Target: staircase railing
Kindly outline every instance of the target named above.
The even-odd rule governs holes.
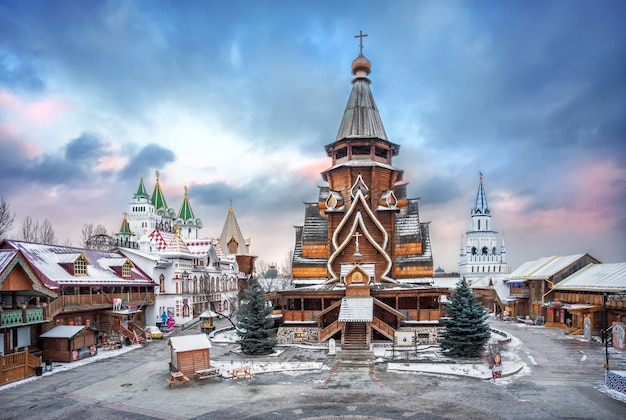
[[[375,317],[374,317],[371,324],[373,328],[391,340],[394,340],[395,330],[395,329],[388,324],[379,319]]]
[[[344,324],[337,321],[335,321],[329,325],[321,330],[319,334],[319,342],[323,342],[330,338],[331,337],[336,333],[342,329],[343,325]]]

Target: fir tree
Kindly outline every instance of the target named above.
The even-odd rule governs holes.
[[[238,324],[238,335],[242,338],[238,341],[244,354],[267,354],[272,353],[276,342],[269,338],[269,330],[274,325],[274,321],[270,316],[272,309],[266,305],[265,293],[258,283],[254,282],[244,291],[244,298],[241,302]]]
[[[448,351],[449,356],[458,357],[477,357],[481,355],[485,344],[490,339],[490,329],[486,322],[487,314],[485,308],[481,303],[476,301],[476,297],[471,291],[464,277],[457,284],[456,289],[451,298],[444,306],[447,314],[447,318],[442,318],[440,321],[446,328],[440,340],[440,345],[443,350]]]

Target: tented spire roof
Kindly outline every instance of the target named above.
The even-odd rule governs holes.
[[[490,211],[488,206],[486,194],[483,185],[483,175],[481,171],[480,176],[480,181],[478,189],[474,207],[471,214],[489,214]]]
[[[155,210],[162,209],[168,209],[168,207],[164,195],[160,186],[159,179],[159,171],[156,171],[156,183],[151,198],[152,205],[154,206]]]
[[[143,176],[140,177],[140,182],[136,193],[135,194],[135,198],[148,198],[149,196],[147,193],[144,183],[143,178]]]
[[[336,141],[347,138],[378,138],[382,140],[388,140],[382,121],[370,88],[370,81],[367,77],[371,69],[371,65],[369,61],[361,52],[357,58],[352,62],[352,71],[355,76],[351,93],[346,106],[337,136]]]
[[[195,219],[195,217],[188,198],[187,186],[185,186],[184,189],[184,198],[180,209],[178,214],[178,218],[184,221]]]
[[[234,240],[237,244],[237,252],[234,254],[242,254],[246,255],[249,254],[249,244],[243,236],[237,221],[231,204],[220,238],[220,246],[224,253],[228,254],[232,254],[234,253],[229,251],[229,244]]]

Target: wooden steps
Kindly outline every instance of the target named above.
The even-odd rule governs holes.
[[[363,349],[367,350],[370,348],[367,344],[367,327],[366,323],[362,322],[349,322],[345,324],[344,335],[342,342],[342,349],[349,350],[358,350]]]

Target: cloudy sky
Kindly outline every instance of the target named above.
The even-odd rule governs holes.
[[[420,197],[421,220],[429,221],[435,265],[456,271],[461,236],[470,228],[469,216],[482,170],[495,230],[505,237],[511,268],[541,256],[587,252],[604,262],[626,262],[626,8],[624,1],[315,1],[0,1],[0,193],[17,217],[9,236],[15,236],[24,217],[50,220],[60,241],[78,245],[84,223],[102,224],[115,233],[143,174],[148,191],[152,191],[158,169],[168,205],[178,211],[186,185],[194,213],[203,220],[203,237],[219,237],[231,201],[244,235],[252,237],[251,250],[260,260],[283,262],[294,243],[294,226],[304,223],[304,201],[316,201],[321,171],[331,166],[322,146],[334,141],[351,88],[350,64],[359,53],[357,33],[365,32],[364,53],[372,63],[372,90],[390,141],[402,145],[394,164],[404,170],[410,197]]]

